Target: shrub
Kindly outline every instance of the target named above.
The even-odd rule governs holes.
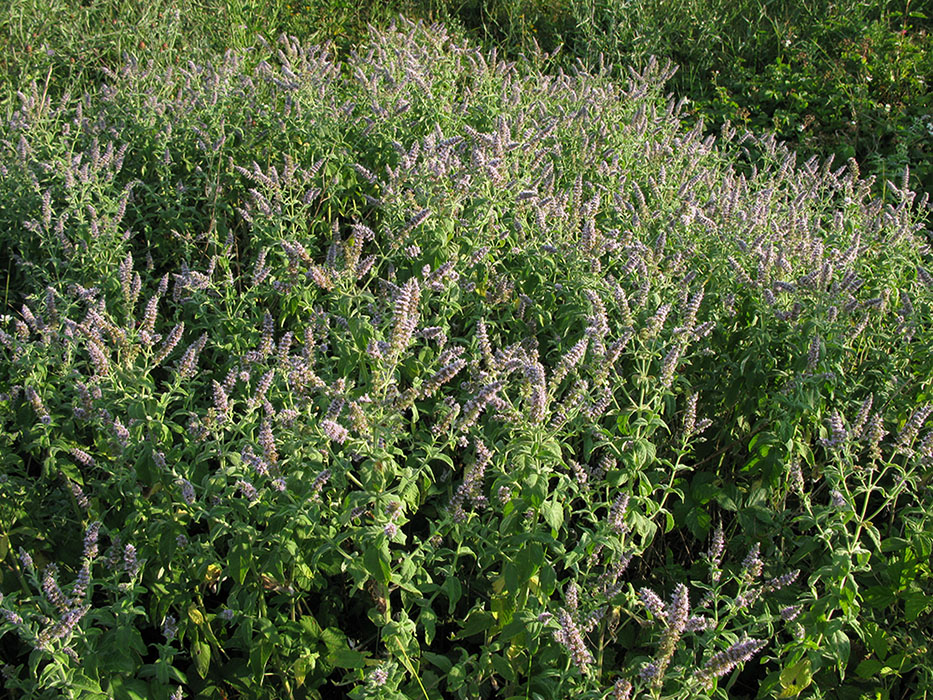
[[[833,687],[904,695],[929,690],[931,516],[929,512],[931,335],[928,233],[907,183],[894,187],[895,205],[873,199],[855,164],[802,163],[773,140],[726,130],[718,141],[680,123],[681,105],[662,96],[673,69],[654,61],[622,83],[580,70],[543,74],[554,60],[543,52],[514,64],[452,40],[440,26],[405,23],[371,34],[369,45],[338,63],[330,46],[306,47],[288,36],[212,62],[160,71],[131,60],[94,93],[53,101],[34,84],[3,129],[0,248],[14,263],[1,343],[3,572],[0,635],[8,693],[41,697],[324,697],[339,691],[354,697],[766,696]]]

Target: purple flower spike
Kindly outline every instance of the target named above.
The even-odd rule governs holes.
[[[737,665],[750,659],[768,644],[762,640],[749,638],[732,645],[724,651],[716,654],[710,658],[698,674],[705,688],[711,687],[713,679],[725,675]]]

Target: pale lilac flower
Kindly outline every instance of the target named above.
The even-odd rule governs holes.
[[[7,620],[11,625],[18,626],[22,625],[23,621],[22,617],[13,611],[9,610],[5,608],[0,608],[0,616]]]
[[[70,452],[77,462],[83,466],[88,467],[94,466],[94,459],[86,452],[78,448],[71,448]]]
[[[792,483],[799,496],[803,496],[805,487],[805,484],[801,468],[799,457],[794,456],[789,466],[789,476]]]
[[[124,564],[124,568],[131,578],[137,575],[139,568],[135,547],[131,544],[127,544],[124,549],[124,556],[123,560]]]
[[[884,429],[883,419],[880,413],[876,413],[873,417],[866,429],[869,441],[869,453],[872,459],[876,461],[880,460],[882,457],[880,446],[881,441],[887,433]]]
[[[131,436],[128,430],[118,418],[115,418],[112,423],[112,427],[119,443],[121,446],[125,447],[130,443]]]
[[[678,638],[686,626],[689,612],[689,594],[686,585],[682,584],[678,584],[671,598],[670,606],[668,609],[668,629],[674,632]]]
[[[23,567],[27,572],[34,570],[34,563],[32,558],[28,552],[21,546],[18,551],[19,557]]]
[[[236,486],[242,495],[250,501],[256,500],[258,497],[258,493],[255,487],[247,481],[243,480],[237,480]]]
[[[442,367],[429,378],[425,382],[421,388],[421,393],[424,398],[429,398],[442,386],[453,379],[467,364],[466,360],[461,358],[457,358]]]
[[[620,534],[625,532],[629,529],[624,520],[630,498],[629,494],[625,493],[619,493],[615,499],[609,511],[609,522],[611,529]]]
[[[697,392],[692,392],[687,399],[687,404],[684,411],[682,426],[682,433],[685,439],[689,438],[694,432],[696,425],[696,415],[698,396]]]
[[[213,396],[214,408],[222,422],[227,417],[230,408],[227,394],[223,386],[215,380],[212,380]]]
[[[780,576],[771,579],[765,583],[765,588],[771,591],[775,591],[785,587],[793,583],[798,578],[800,571],[797,569],[785,573]]]
[[[688,618],[684,627],[684,631],[689,632],[700,632],[706,630],[710,624],[710,620],[703,616],[692,616]]]
[[[671,304],[662,304],[657,310],[654,316],[648,319],[645,329],[645,333],[647,337],[653,337],[658,334],[658,333],[663,326],[672,307]]]
[[[656,683],[660,675],[660,668],[655,662],[647,662],[639,672],[639,676],[642,681],[646,683]]]
[[[418,322],[419,316],[420,290],[417,278],[412,277],[403,287],[395,303],[393,318],[393,324],[392,337],[390,345],[391,351],[396,355],[402,352],[409,344]]]
[[[163,635],[168,642],[172,641],[175,637],[177,633],[177,621],[172,615],[166,615],[162,627],[162,631]]]
[[[87,528],[83,544],[83,555],[85,559],[92,560],[98,555],[98,543],[99,531],[102,524],[98,521],[93,521]]]
[[[51,423],[51,418],[44,406],[41,398],[33,387],[26,387],[25,392],[26,396],[37,416],[42,423],[47,425]]]
[[[712,656],[700,671],[699,676],[705,687],[710,687],[714,678],[722,676],[729,672],[737,665],[750,659],[768,644],[761,640],[749,638],[733,644],[725,650]]]
[[[42,588],[48,601],[63,613],[68,609],[68,602],[58,585],[56,575],[58,571],[57,566],[53,564],[49,564],[45,569],[42,580]]]
[[[73,495],[78,506],[84,510],[88,509],[90,504],[86,496],[80,486],[75,482],[70,482],[70,487]]]
[[[644,587],[639,592],[639,597],[647,609],[657,618],[667,620],[667,613],[664,603],[656,593],[650,589]]]
[[[476,460],[467,473],[463,482],[458,488],[451,501],[449,508],[455,521],[462,522],[466,516],[462,506],[464,502],[468,497],[476,507],[484,506],[487,500],[482,491],[482,482],[486,468],[493,455],[480,440],[475,440]]]
[[[157,364],[161,363],[174,349],[181,339],[184,329],[184,323],[182,322],[175,325],[166,338],[158,351],[153,357],[153,362]]]
[[[928,417],[933,410],[933,403],[927,403],[915,409],[910,418],[905,424],[898,435],[897,446],[899,451],[907,451],[919,432]]]
[[[676,369],[682,353],[682,347],[678,342],[670,349],[663,359],[659,379],[661,386],[668,388],[671,386]]]
[[[180,479],[179,482],[183,499],[188,505],[192,505],[196,499],[194,488],[190,481],[186,479]]]
[[[760,576],[763,568],[763,563],[760,557],[760,543],[756,543],[749,551],[742,563],[743,578],[748,582],[752,582]]]
[[[814,335],[810,343],[808,354],[807,369],[813,371],[816,367],[820,358],[820,342],[821,340],[819,335]]]
[[[614,700],[630,700],[631,694],[633,688],[631,682],[620,678],[613,686]]]
[[[848,434],[844,427],[842,417],[839,412],[834,412],[830,419],[831,438],[827,439],[821,439],[820,443],[829,448],[837,448],[843,445],[848,436]]]
[[[565,593],[565,597],[567,605],[567,609],[572,613],[576,613],[579,605],[578,590],[575,582],[571,582],[568,586]]]
[[[340,444],[343,444],[349,437],[349,432],[345,427],[333,420],[323,420],[322,425],[325,435],[331,440]]]
[[[586,674],[589,664],[593,663],[593,656],[586,647],[581,631],[572,618],[568,611],[561,609],[558,615],[558,620],[561,627],[553,633],[555,640],[567,649],[574,664],[580,672]]]
[[[62,639],[68,637],[73,631],[76,625],[90,609],[90,605],[84,605],[80,607],[71,608],[65,611],[60,621],[51,627],[47,632],[48,636],[54,639]]]
[[[724,535],[721,523],[715,531],[713,537],[707,556],[710,562],[712,569],[712,580],[714,583],[719,581],[721,574],[719,568],[722,558],[724,550]]]
[[[553,389],[557,387],[561,381],[576,365],[580,363],[585,355],[589,342],[589,338],[585,336],[576,343],[563,355],[553,373],[550,382],[550,387]]]
[[[278,460],[278,454],[274,438],[269,421],[265,419],[261,425],[258,441],[263,449],[264,457],[270,463],[275,464]]]
[[[312,500],[316,500],[320,498],[320,492],[331,476],[331,472],[329,469],[325,469],[317,475],[311,487],[312,496]]]
[[[384,686],[388,679],[388,672],[386,668],[381,666],[382,667],[377,668],[370,672],[368,679],[371,686],[378,687]]]
[[[194,376],[197,370],[197,360],[207,341],[207,334],[204,333],[193,343],[188,347],[178,364],[178,374],[183,379],[188,379]]]

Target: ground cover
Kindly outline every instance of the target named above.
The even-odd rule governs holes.
[[[199,60],[104,65],[100,80],[62,73],[89,92],[58,90],[47,75],[23,83],[0,130],[0,258],[7,260],[2,336],[0,655],[10,697],[564,697],[922,697],[931,690],[931,548],[931,273],[926,204],[901,178],[880,201],[855,162],[804,160],[771,138],[725,129],[718,140],[681,121],[684,104],[666,97],[673,67],[654,60],[621,80],[538,52],[526,62],[509,63],[443,28],[401,22],[346,53],[267,36],[222,56],[206,45]]]

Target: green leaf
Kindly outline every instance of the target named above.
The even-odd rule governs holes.
[[[195,640],[192,645],[192,655],[195,665],[196,670],[201,678],[205,678],[208,672],[210,664],[211,652],[210,646],[205,642],[199,640]]]
[[[860,677],[869,680],[876,676],[885,666],[884,663],[876,659],[866,659],[859,663],[856,669],[856,674]]]
[[[232,578],[241,585],[243,585],[250,566],[252,555],[249,541],[243,538],[238,538],[231,546],[227,557],[228,563],[228,570]]]
[[[447,656],[430,652],[424,652],[421,657],[447,674],[451,670],[453,663]]]
[[[358,651],[347,648],[342,648],[328,654],[327,659],[329,663],[338,668],[350,669],[363,668],[365,665],[366,655]]]
[[[542,514],[545,520],[552,529],[552,534],[559,532],[564,520],[563,504],[557,501],[547,501],[542,504],[541,508]]]
[[[449,601],[448,614],[452,615],[456,605],[462,595],[462,586],[458,577],[454,576],[449,576],[441,587]]]
[[[506,591],[513,594],[517,594],[520,590],[521,584],[517,567],[512,562],[507,562],[504,566],[503,575]]]
[[[492,665],[496,672],[510,682],[515,682],[517,679],[517,675],[509,662],[500,654],[492,654],[490,658]]]
[[[883,586],[872,586],[865,591],[864,600],[869,606],[875,609],[883,609],[893,604],[897,598],[894,593],[889,587]]]
[[[846,665],[850,654],[850,642],[848,637],[842,630],[838,630],[828,637],[828,646],[832,651],[836,659],[841,678],[844,678]]]
[[[694,507],[687,514],[686,519],[686,525],[697,539],[702,541],[706,539],[711,526],[711,518],[704,508]]]
[[[541,565],[544,560],[544,551],[542,546],[536,542],[532,542],[525,545],[514,558],[514,563],[516,570],[519,583],[523,584],[529,580]]]
[[[388,550],[385,542],[381,546],[367,548],[363,558],[364,567],[369,574],[378,581],[387,585],[391,578],[391,569],[388,562]]]
[[[908,622],[916,620],[919,615],[930,606],[930,600],[929,595],[921,591],[910,591],[903,594],[905,609],[905,617]]]
[[[425,644],[429,647],[435,635],[437,617],[433,610],[429,607],[423,607],[418,618],[418,622],[423,626],[424,630]]]
[[[118,675],[114,675],[110,682],[109,691],[115,700],[148,700],[153,696],[148,683],[138,679],[125,679]]]
[[[465,620],[461,629],[456,635],[457,638],[464,638],[478,634],[492,627],[496,620],[490,612],[479,610],[474,610]]]
[[[540,569],[539,578],[539,583],[541,588],[541,592],[546,596],[551,596],[556,588],[556,573],[554,568],[548,563],[544,563]]]

